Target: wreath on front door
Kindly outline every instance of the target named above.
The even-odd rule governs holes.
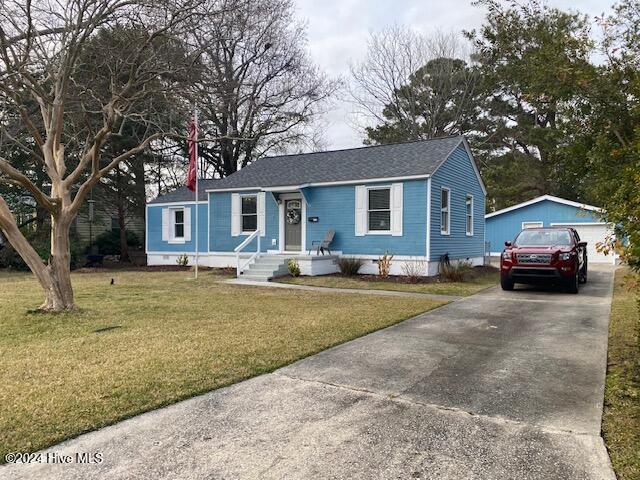
[[[300,210],[298,209],[293,208],[288,210],[286,215],[287,219],[287,223],[291,225],[294,225],[299,223],[301,218]]]

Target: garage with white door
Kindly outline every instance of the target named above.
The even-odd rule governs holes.
[[[579,235],[581,240],[587,242],[587,249],[589,261],[595,263],[614,263],[615,259],[613,253],[605,254],[598,251],[597,244],[603,242],[605,238],[613,233],[611,225],[603,222],[597,222],[589,223],[585,222],[581,223],[566,224],[562,223],[552,223],[551,226],[569,226],[575,228]]]
[[[615,263],[616,256],[612,253],[607,255],[598,251],[597,245],[602,242],[613,233],[611,224],[603,221],[603,210],[598,207],[549,195],[544,195],[504,209],[489,213],[485,216],[486,224],[485,239],[488,251],[493,255],[499,255],[502,250],[505,241],[512,241],[522,229],[529,228],[560,226],[569,226],[576,229],[582,241],[586,241],[589,262],[596,263]]]

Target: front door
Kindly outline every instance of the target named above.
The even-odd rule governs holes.
[[[302,209],[301,200],[297,199],[290,200],[285,200],[285,216],[284,220],[285,226],[285,251],[300,251],[302,247]]]

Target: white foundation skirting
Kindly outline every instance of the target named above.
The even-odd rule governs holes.
[[[330,274],[339,272],[336,256],[329,256],[325,258],[318,256],[311,257],[307,256],[305,257],[296,257],[301,271],[301,275],[313,276]]]
[[[290,255],[298,260],[302,275],[314,276],[330,274],[339,272],[338,259],[337,255],[327,256]],[[439,262],[435,261],[428,262],[422,257],[405,257],[392,258],[390,271],[390,275],[406,275],[404,264],[414,264],[422,276],[432,276],[438,274]],[[199,266],[219,268],[236,268],[236,257],[234,253],[201,253],[199,257]],[[177,265],[177,260],[183,253],[171,252],[163,253],[155,252],[147,254],[147,264],[151,266],[172,265]],[[378,271],[377,258],[363,258],[364,264],[358,273],[377,275]],[[483,265],[484,258],[480,256],[460,259],[451,259],[452,264],[464,261],[469,262],[474,266]],[[188,253],[189,265],[195,265],[195,257],[194,253]],[[354,255],[348,257],[362,258]],[[243,256],[251,256],[250,252]]]
[[[199,266],[219,268],[236,267],[236,258],[235,254],[217,254],[213,255],[208,253],[200,253],[198,261]],[[183,253],[171,252],[159,253],[147,254],[147,265],[152,266],[177,265],[178,258],[183,255]],[[195,264],[195,254],[191,253],[187,253],[189,260],[189,265],[192,266]]]
[[[427,262],[424,258],[416,257],[402,257],[398,258],[394,257],[391,261],[390,275],[406,275],[406,269],[417,270],[423,276],[433,276],[439,274],[439,261],[433,261]],[[358,273],[376,275],[379,273],[377,259],[366,259],[364,264]],[[468,262],[475,266],[483,265],[483,256],[478,257],[473,257],[462,259],[452,259],[450,263],[455,264],[464,261]]]

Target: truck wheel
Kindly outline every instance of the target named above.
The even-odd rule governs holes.
[[[588,279],[588,266],[586,260],[580,275],[580,283],[582,284],[586,284]]]
[[[512,291],[514,288],[514,281],[507,276],[509,275],[501,274],[501,279],[500,281],[502,290],[508,291]]]
[[[580,273],[577,269],[575,273],[572,277],[568,282],[567,284],[567,288],[568,292],[573,294],[577,294],[579,290],[579,285]]]

